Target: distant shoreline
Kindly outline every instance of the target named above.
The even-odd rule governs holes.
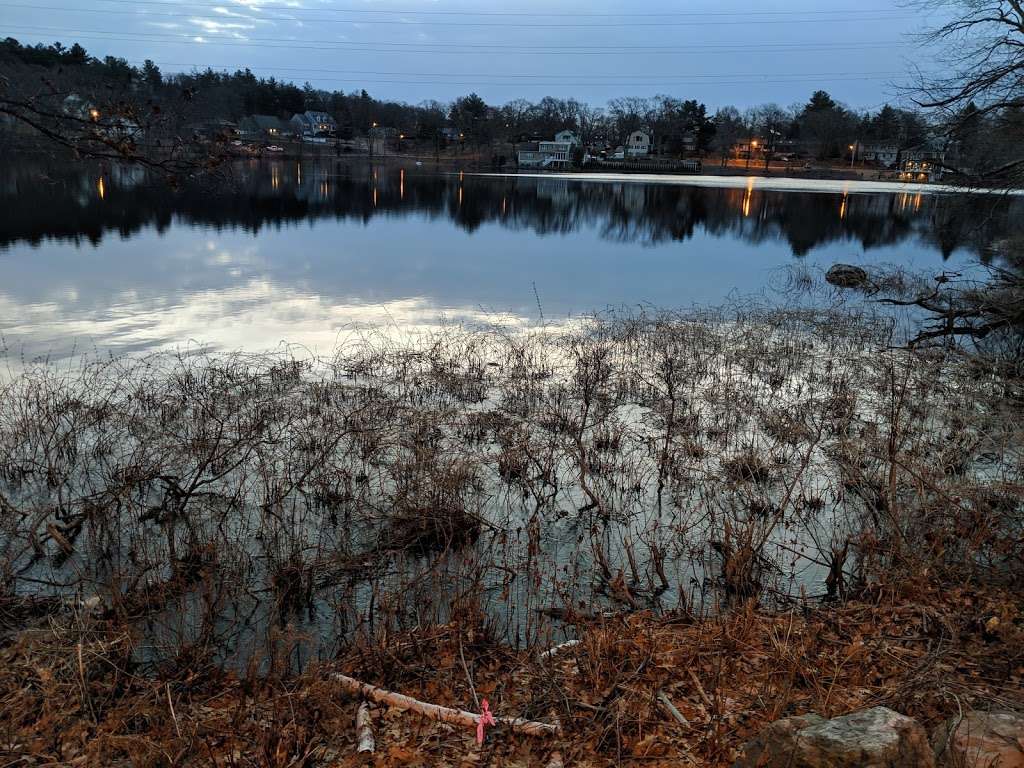
[[[873,193],[946,194],[1024,194],[1024,190],[968,187],[941,184],[841,179],[808,179],[791,177],[719,175],[615,173],[524,173],[478,172],[469,175],[488,177],[509,177],[555,179],[612,183],[638,183],[745,189],[749,188],[764,191],[782,191],[832,193]]]

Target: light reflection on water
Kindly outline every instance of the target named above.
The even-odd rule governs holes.
[[[625,305],[684,306],[713,303],[764,292],[774,271],[799,259],[824,266],[836,261],[900,263],[928,269],[964,265],[1007,231],[1021,202],[932,195],[780,192],[759,190],[753,183],[725,188],[579,182],[575,180],[441,175],[424,170],[301,161],[242,163],[223,189],[197,185],[174,191],[138,169],[113,168],[81,170],[25,165],[11,167],[0,189],[4,213],[0,227],[0,327],[9,357],[58,359],[81,352],[120,353],[201,344],[218,349],[267,350],[288,342],[324,354],[347,332],[371,330],[405,333],[454,323],[524,325]],[[977,216],[982,204],[995,215]]]

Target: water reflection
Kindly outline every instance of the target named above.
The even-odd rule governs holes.
[[[419,169],[303,161],[251,162],[238,165],[222,185],[188,184],[174,190],[137,168],[70,169],[63,166],[15,164],[0,176],[0,327],[6,349],[31,356],[96,350],[130,351],[200,342],[225,348],[268,349],[285,340],[325,351],[350,329],[427,329],[443,322],[490,320],[518,324],[625,304],[646,303],[668,307],[721,302],[733,292],[745,294],[763,290],[773,270],[795,258],[899,262],[925,267],[987,255],[990,243],[1012,233],[1024,220],[1021,199],[908,194],[820,194],[764,191],[751,183],[729,189],[621,183],[587,183],[566,179],[483,178],[465,174],[438,175]]]

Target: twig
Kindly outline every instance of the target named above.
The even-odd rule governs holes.
[[[578,639],[571,639],[556,645],[546,650],[539,654],[538,660],[543,662],[552,658],[561,652],[568,649],[579,645],[581,641]]]
[[[182,737],[177,717],[175,712],[171,695],[169,683],[165,687],[167,699],[172,720],[174,724],[177,735],[179,739]]]
[[[659,690],[656,695],[657,700],[660,706],[682,726],[687,727],[691,724],[675,706],[663,691]]]

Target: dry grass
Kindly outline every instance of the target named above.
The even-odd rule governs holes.
[[[84,618],[22,633],[3,649],[0,702],[7,754],[76,765],[356,766],[367,762],[354,754],[356,704],[329,682],[328,672],[338,670],[424,700],[479,711],[473,696],[488,697],[495,712],[560,722],[566,734],[550,740],[493,731],[479,748],[472,733],[395,712],[374,712],[379,765],[538,765],[555,749],[571,765],[730,765],[737,749],[764,724],[779,717],[814,711],[830,717],[867,706],[885,705],[920,719],[928,727],[969,706],[1024,708],[1024,625],[1020,592],[960,590],[938,593],[917,584],[878,588],[872,602],[852,602],[839,607],[766,613],[748,602],[721,616],[699,618],[684,614],[625,613],[598,620],[572,621],[581,643],[546,659],[495,642],[481,617],[465,613],[458,623],[384,636],[355,645],[337,663],[315,665],[298,677],[219,673],[178,664],[159,676],[141,674],[131,658],[131,638],[113,625]],[[681,726],[657,706],[656,692],[663,691],[690,724]]]

